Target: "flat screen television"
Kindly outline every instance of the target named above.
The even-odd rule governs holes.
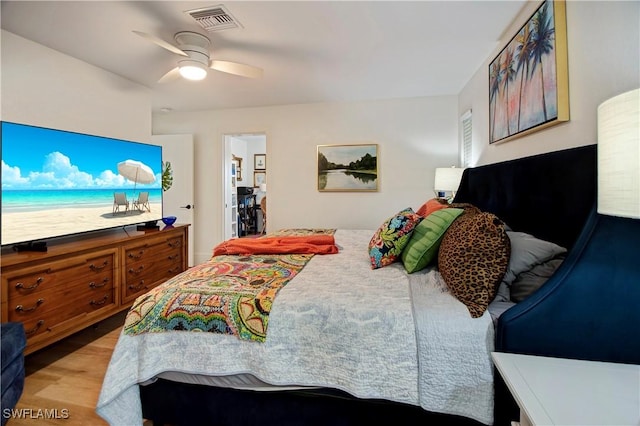
[[[3,247],[11,245],[16,249],[34,244],[42,246],[47,239],[143,223],[149,226],[162,218],[162,147],[155,145],[2,121],[0,131],[2,159],[1,182],[1,243]]]

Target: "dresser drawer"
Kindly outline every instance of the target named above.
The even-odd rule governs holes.
[[[103,309],[108,310],[115,307],[114,289],[110,288],[88,293],[73,294],[67,299],[65,304],[60,305],[56,305],[54,309],[40,311],[37,309],[24,313],[17,320],[23,322],[27,339],[47,333],[55,332],[65,328],[72,327],[78,322],[78,318],[84,317],[88,314]]]
[[[68,286],[79,281],[93,282],[100,283],[106,275],[110,276],[112,282],[114,272],[117,250],[111,249],[98,253],[94,253],[84,256],[79,256],[38,266],[27,268],[17,271],[7,273],[6,277],[8,286],[8,297],[9,301],[15,298],[39,293],[45,291],[55,291],[60,288]]]
[[[129,246],[125,249],[125,264],[127,268],[132,264],[147,260],[152,257],[156,257],[174,255],[177,253],[182,253],[184,244],[184,239],[182,235],[177,236],[151,239],[142,244],[140,244]]]
[[[43,315],[50,311],[63,309],[65,305],[78,303],[78,301],[86,299],[90,301],[94,298],[98,297],[97,294],[101,294],[106,292],[113,293],[114,285],[114,270],[107,270],[95,277],[87,278],[72,282],[68,285],[44,289],[37,291],[33,291],[29,294],[10,297],[8,301],[8,315],[9,321],[21,321],[34,315]]]
[[[114,289],[114,270],[107,270],[95,277],[87,277],[70,283],[66,285],[36,290],[24,295],[15,295],[8,300],[8,315],[9,321],[20,321],[34,313],[43,314],[49,311],[59,309],[63,306],[77,300],[80,297],[94,297],[96,293],[107,291],[110,292]]]
[[[168,279],[183,271],[183,261],[182,252],[171,253],[160,256],[155,256],[145,261],[134,262],[127,266],[125,273],[124,287],[122,293],[124,303],[134,300],[138,296],[146,292],[152,288],[162,283]]]

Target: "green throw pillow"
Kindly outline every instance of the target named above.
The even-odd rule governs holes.
[[[415,229],[408,243],[404,249],[401,256],[402,261],[405,268],[408,273],[412,273],[421,270],[428,266],[431,262],[437,258],[438,249],[446,231],[456,218],[464,212],[464,209],[452,208],[445,208],[432,213],[422,220]]]

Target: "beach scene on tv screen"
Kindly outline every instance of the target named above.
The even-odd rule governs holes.
[[[41,240],[53,237],[153,221],[162,218],[162,187],[161,183],[162,151],[159,146],[3,122],[2,127],[2,245]]]

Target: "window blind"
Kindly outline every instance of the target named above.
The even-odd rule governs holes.
[[[461,117],[461,143],[462,163],[462,167],[466,168],[471,166],[472,156],[472,110],[467,110]]]

